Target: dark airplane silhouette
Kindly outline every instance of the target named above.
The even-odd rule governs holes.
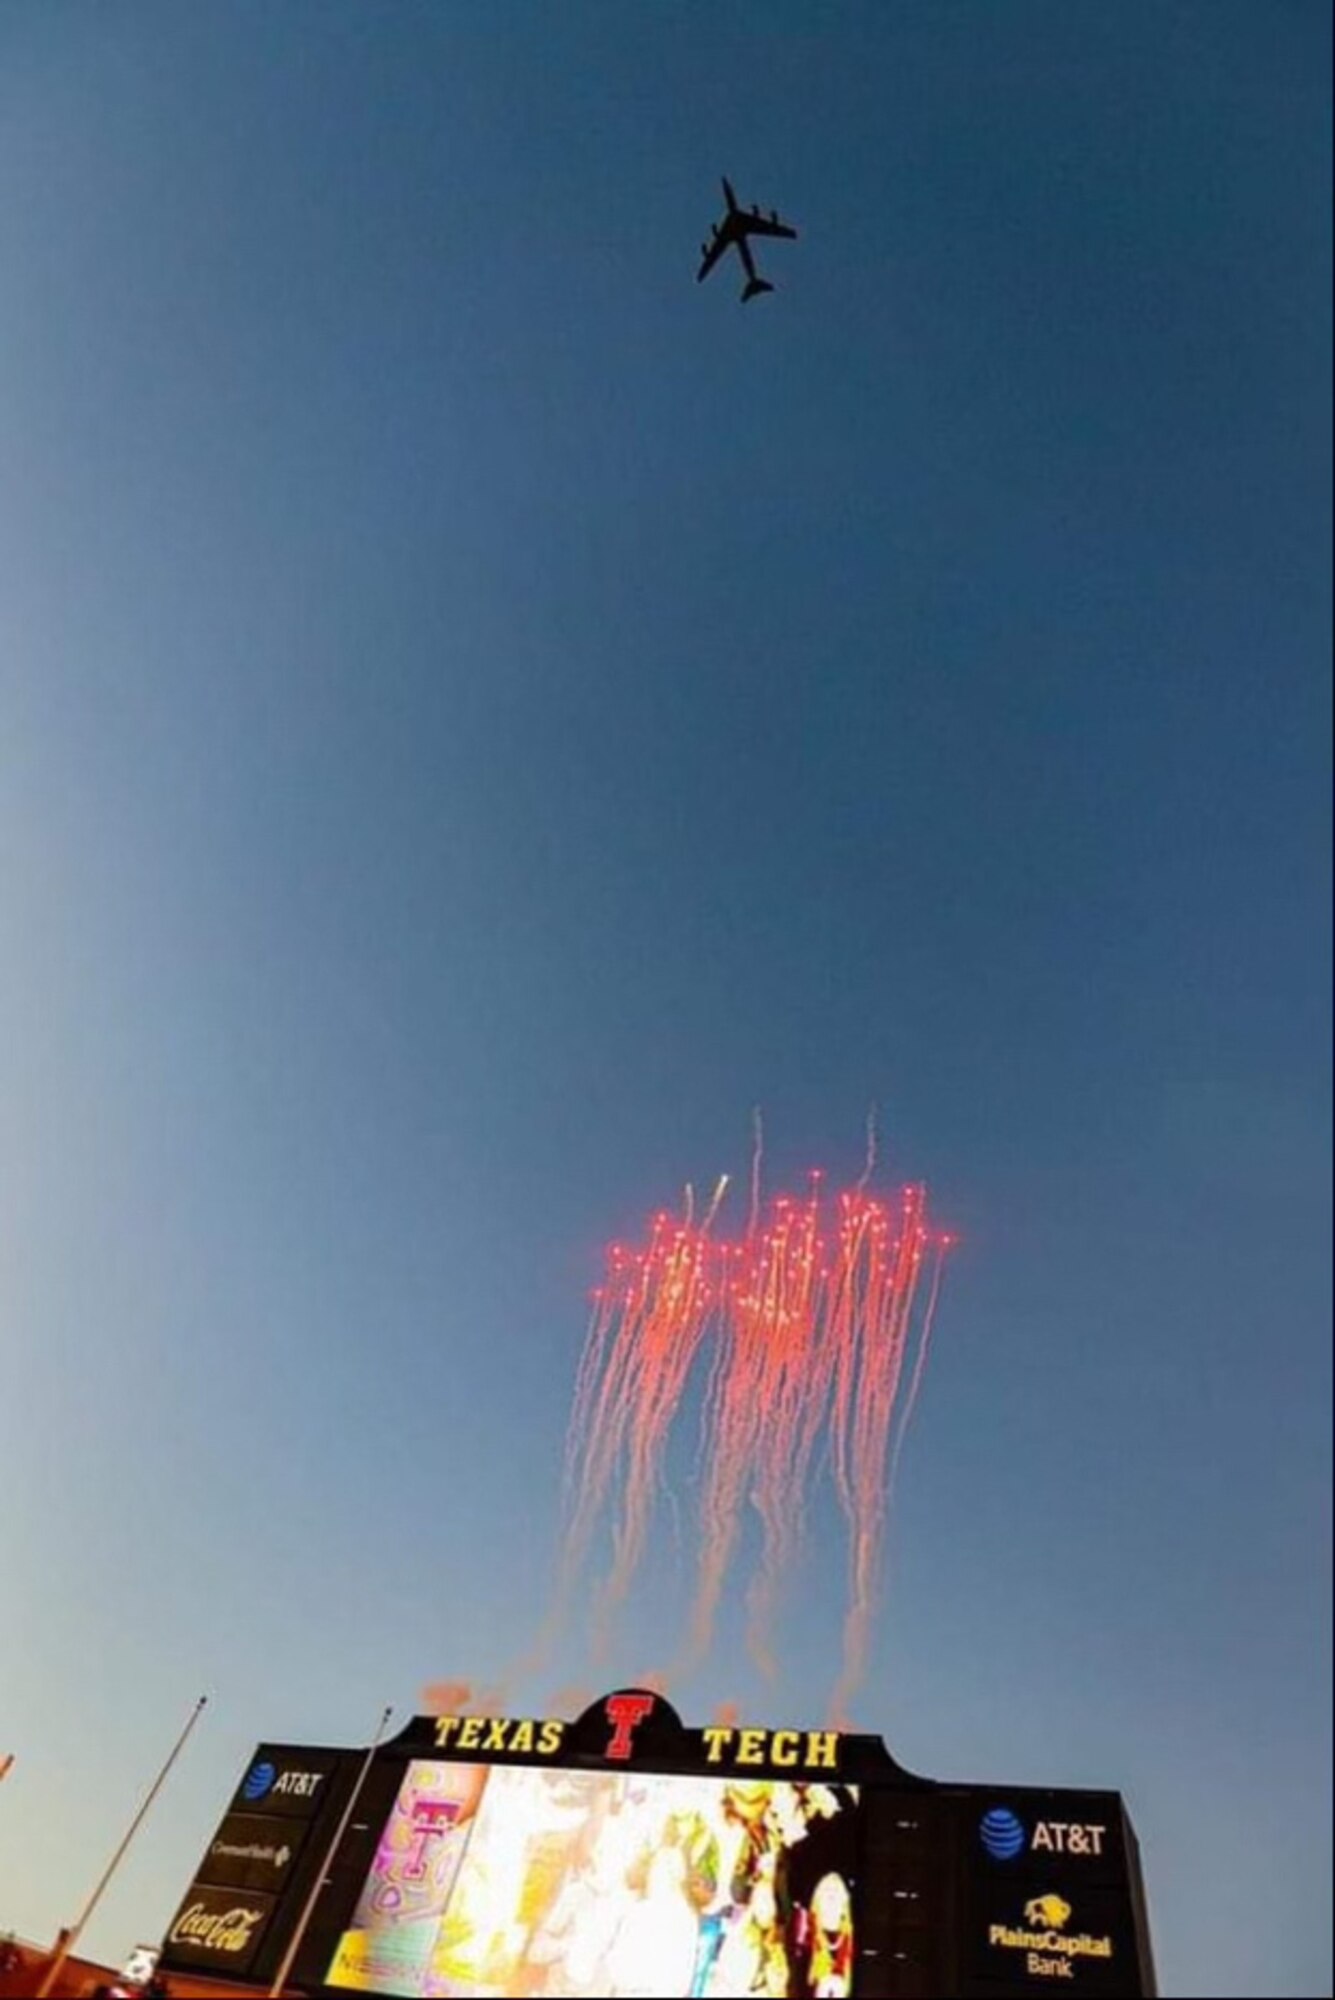
[[[773,285],[757,276],[748,238],[754,236],[796,239],[797,230],[780,221],[774,210],[764,217],[757,206],[748,211],[738,205],[732,186],[725,176],[722,181],[727,207],[722,223],[713,225],[709,242],[701,246],[702,260],[696,281],[704,280],[727,249],[736,248],[749,280],[740,296],[743,303],[774,289]]]

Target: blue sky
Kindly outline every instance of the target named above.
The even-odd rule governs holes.
[[[73,1915],[199,1690],[213,1705],[91,1935],[109,1953],[158,1933],[256,1739],[354,1742],[434,1678],[490,1679],[526,1646],[545,1600],[566,1402],[602,1241],[747,1157],[751,1105],[765,1106],[771,1179],[859,1170],[866,1105],[881,1104],[888,1175],[923,1175],[961,1237],[901,1478],[875,1668],[858,1713],[909,1766],[937,1777],[1121,1786],[1138,1824],[1166,1993],[1330,1991],[1329,13],[1315,4],[688,8],[0,6],[0,1103],[0,1754],[0,1923],[42,1936]],[[757,1686],[732,1619],[707,1670],[671,1692],[689,1719],[733,1698],[769,1722],[823,1717],[843,1594],[838,1524],[823,1515],[785,1625],[782,1685]],[[742,313],[731,273],[692,283],[720,172],[803,229],[764,260],[780,290]],[[551,1677],[610,1687],[666,1657],[687,1599],[683,1562],[663,1529],[611,1660],[591,1668],[574,1639]]]

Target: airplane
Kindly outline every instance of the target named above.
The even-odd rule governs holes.
[[[728,249],[735,248],[744,267],[748,281],[741,295],[742,304],[775,288],[772,284],[757,276],[748,238],[754,236],[795,239],[798,231],[781,221],[772,209],[766,217],[754,205],[748,212],[739,205],[730,182],[725,176],[722,181],[727,207],[722,223],[713,225],[709,242],[701,245],[702,263],[697,275],[697,282],[703,281]]]

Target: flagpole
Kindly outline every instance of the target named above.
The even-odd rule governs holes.
[[[37,2000],[47,2000],[103,1894],[119,1866],[139,1827],[156,1798],[207,1703],[208,1696],[200,1695],[175,1745],[134,1817],[76,1923],[59,1944],[37,1991]]]
[[[375,1734],[362,1762],[357,1778],[326,1852],[269,1992],[269,2000],[279,2000],[308,1928],[338,1849],[350,1822],[372,1762],[394,1710],[387,1706],[382,1713]]]

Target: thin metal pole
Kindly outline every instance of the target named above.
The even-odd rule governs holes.
[[[176,1743],[132,1821],[77,1921],[57,1948],[43,1980],[37,1991],[37,2000],[47,2000],[104,1892],[165,1781],[207,1703],[208,1696],[200,1695]]]
[[[351,1819],[370,1767],[394,1710],[387,1706],[383,1711],[373,1739],[364,1757],[357,1779],[326,1852],[286,1951],[269,1991],[269,2000],[279,2000],[308,1928],[334,1859]]]

